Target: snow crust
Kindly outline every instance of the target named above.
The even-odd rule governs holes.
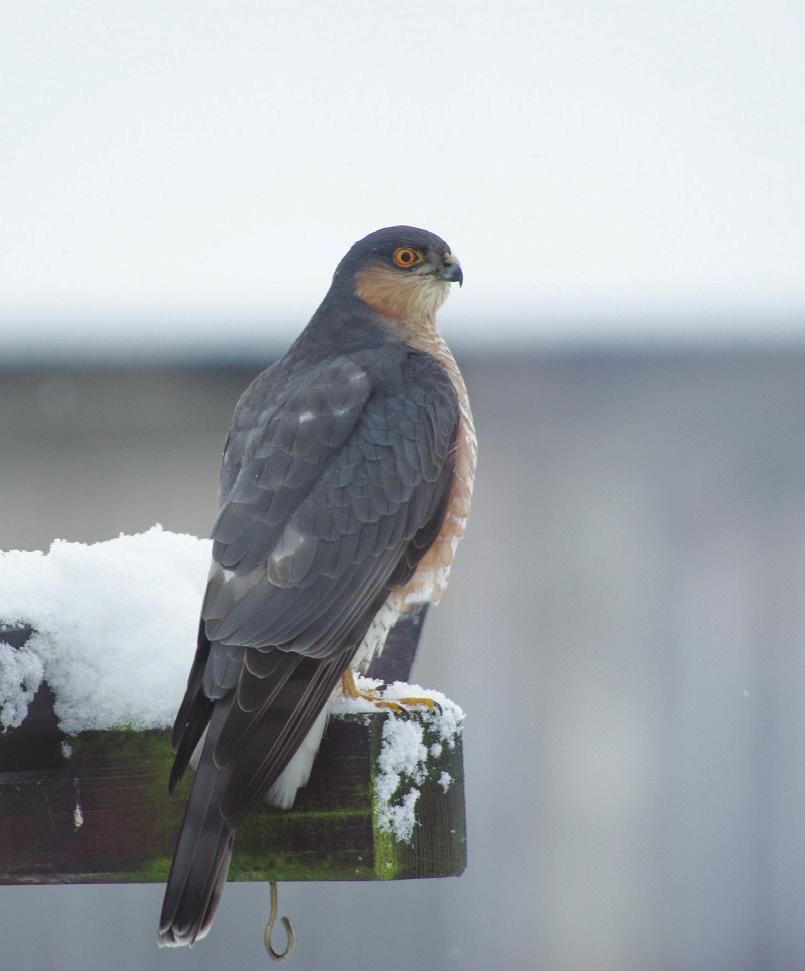
[[[18,727],[43,677],[54,692],[56,714],[65,733],[130,726],[141,729],[170,727],[182,696],[195,647],[199,610],[210,559],[211,541],[169,532],[157,525],[145,532],[90,545],[56,540],[47,553],[20,551],[0,552],[0,621],[29,624],[36,632],[20,651],[0,643],[0,727]]]

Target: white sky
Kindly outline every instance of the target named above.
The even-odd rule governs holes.
[[[0,351],[89,340],[103,343],[288,340],[321,299],[336,262],[351,242],[377,227],[404,221],[444,235],[463,262],[467,284],[448,304],[445,331],[495,340],[510,332],[533,338],[576,330],[612,335],[677,326],[690,337],[702,328],[750,335],[772,317],[783,331],[805,335],[805,13],[799,4],[775,2],[474,2],[201,2],[45,2],[3,3],[0,19]]]

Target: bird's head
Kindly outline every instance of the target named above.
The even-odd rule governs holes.
[[[445,241],[429,231],[407,226],[397,226],[378,230],[361,239],[352,246],[337,268],[334,280],[341,286],[350,288],[353,294],[385,318],[402,322],[432,322],[436,312],[446,298],[452,282],[464,283],[461,266]]]

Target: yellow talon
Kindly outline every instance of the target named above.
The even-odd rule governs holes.
[[[426,698],[406,697],[394,702],[380,698],[376,690],[361,691],[355,683],[352,670],[348,668],[341,676],[341,686],[345,695],[352,698],[360,698],[369,702],[379,708],[386,708],[397,714],[403,714],[406,707],[423,706],[432,711],[438,706],[432,699]]]
[[[386,701],[379,698],[377,693],[373,688],[366,691],[361,691],[355,683],[352,670],[348,668],[341,676],[341,686],[345,695],[351,698],[360,698],[369,702],[378,707],[388,708],[398,713],[402,710],[400,706],[393,702]]]

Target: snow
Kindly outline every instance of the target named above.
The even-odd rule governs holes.
[[[210,559],[210,541],[153,527],[146,532],[89,545],[56,540],[48,552],[0,551],[0,621],[29,624],[36,632],[19,651],[0,643],[0,727],[19,726],[41,681],[45,678],[55,694],[55,710],[63,731],[70,734],[89,729],[108,729],[128,726],[142,729],[170,727],[182,696],[195,647],[199,609]]]
[[[384,720],[380,751],[374,781],[375,812],[380,830],[392,834],[397,841],[411,843],[416,825],[416,805],[420,795],[420,788],[434,772],[433,762],[441,756],[445,745],[451,750],[461,733],[464,714],[461,708],[439,691],[424,688],[419,685],[396,682],[379,692],[382,682],[369,678],[356,677],[356,686],[363,692],[376,691],[382,700],[399,701],[405,698],[429,698],[438,706],[431,710],[423,706],[417,709],[421,717],[416,720],[389,712]],[[336,702],[332,714],[376,714],[378,710],[372,702],[359,698],[343,698]],[[442,772],[436,781],[446,793],[452,780],[448,772]]]
[[[74,829],[78,829],[83,826],[84,820],[80,798],[79,783],[77,778],[74,779],[75,801],[73,816]]]
[[[396,839],[405,842],[410,842],[415,824],[415,806],[420,794],[419,786],[425,781],[428,751],[424,744],[424,726],[417,722],[393,717],[385,719],[375,779],[375,795],[378,806],[378,823],[380,830],[393,833]]]
[[[44,670],[42,661],[34,651],[27,647],[17,650],[4,643],[0,643],[0,724],[3,728],[19,726],[24,719],[30,704],[42,679]],[[2,587],[2,573],[0,573],[0,587]]]
[[[198,615],[211,555],[211,541],[167,531],[157,525],[145,532],[88,545],[56,540],[48,552],[0,551],[0,623],[28,625],[35,631],[20,650],[0,641],[0,728],[19,727],[40,684],[45,679],[55,695],[54,709],[65,734],[118,728],[169,729],[183,694],[194,652]],[[444,772],[436,779],[436,764],[446,746],[452,749],[461,733],[464,712],[441,692],[397,681],[380,691],[382,682],[356,676],[356,685],[364,692],[375,691],[386,701],[428,697],[435,707],[417,707],[418,718],[386,712],[375,776],[375,806],[379,827],[401,841],[411,841],[416,827],[416,805],[424,782],[431,777],[446,791],[452,779]],[[375,715],[378,709],[370,700],[337,697],[330,715]],[[80,799],[76,799],[75,826],[83,823]],[[62,751],[67,758],[73,751],[66,741]]]

